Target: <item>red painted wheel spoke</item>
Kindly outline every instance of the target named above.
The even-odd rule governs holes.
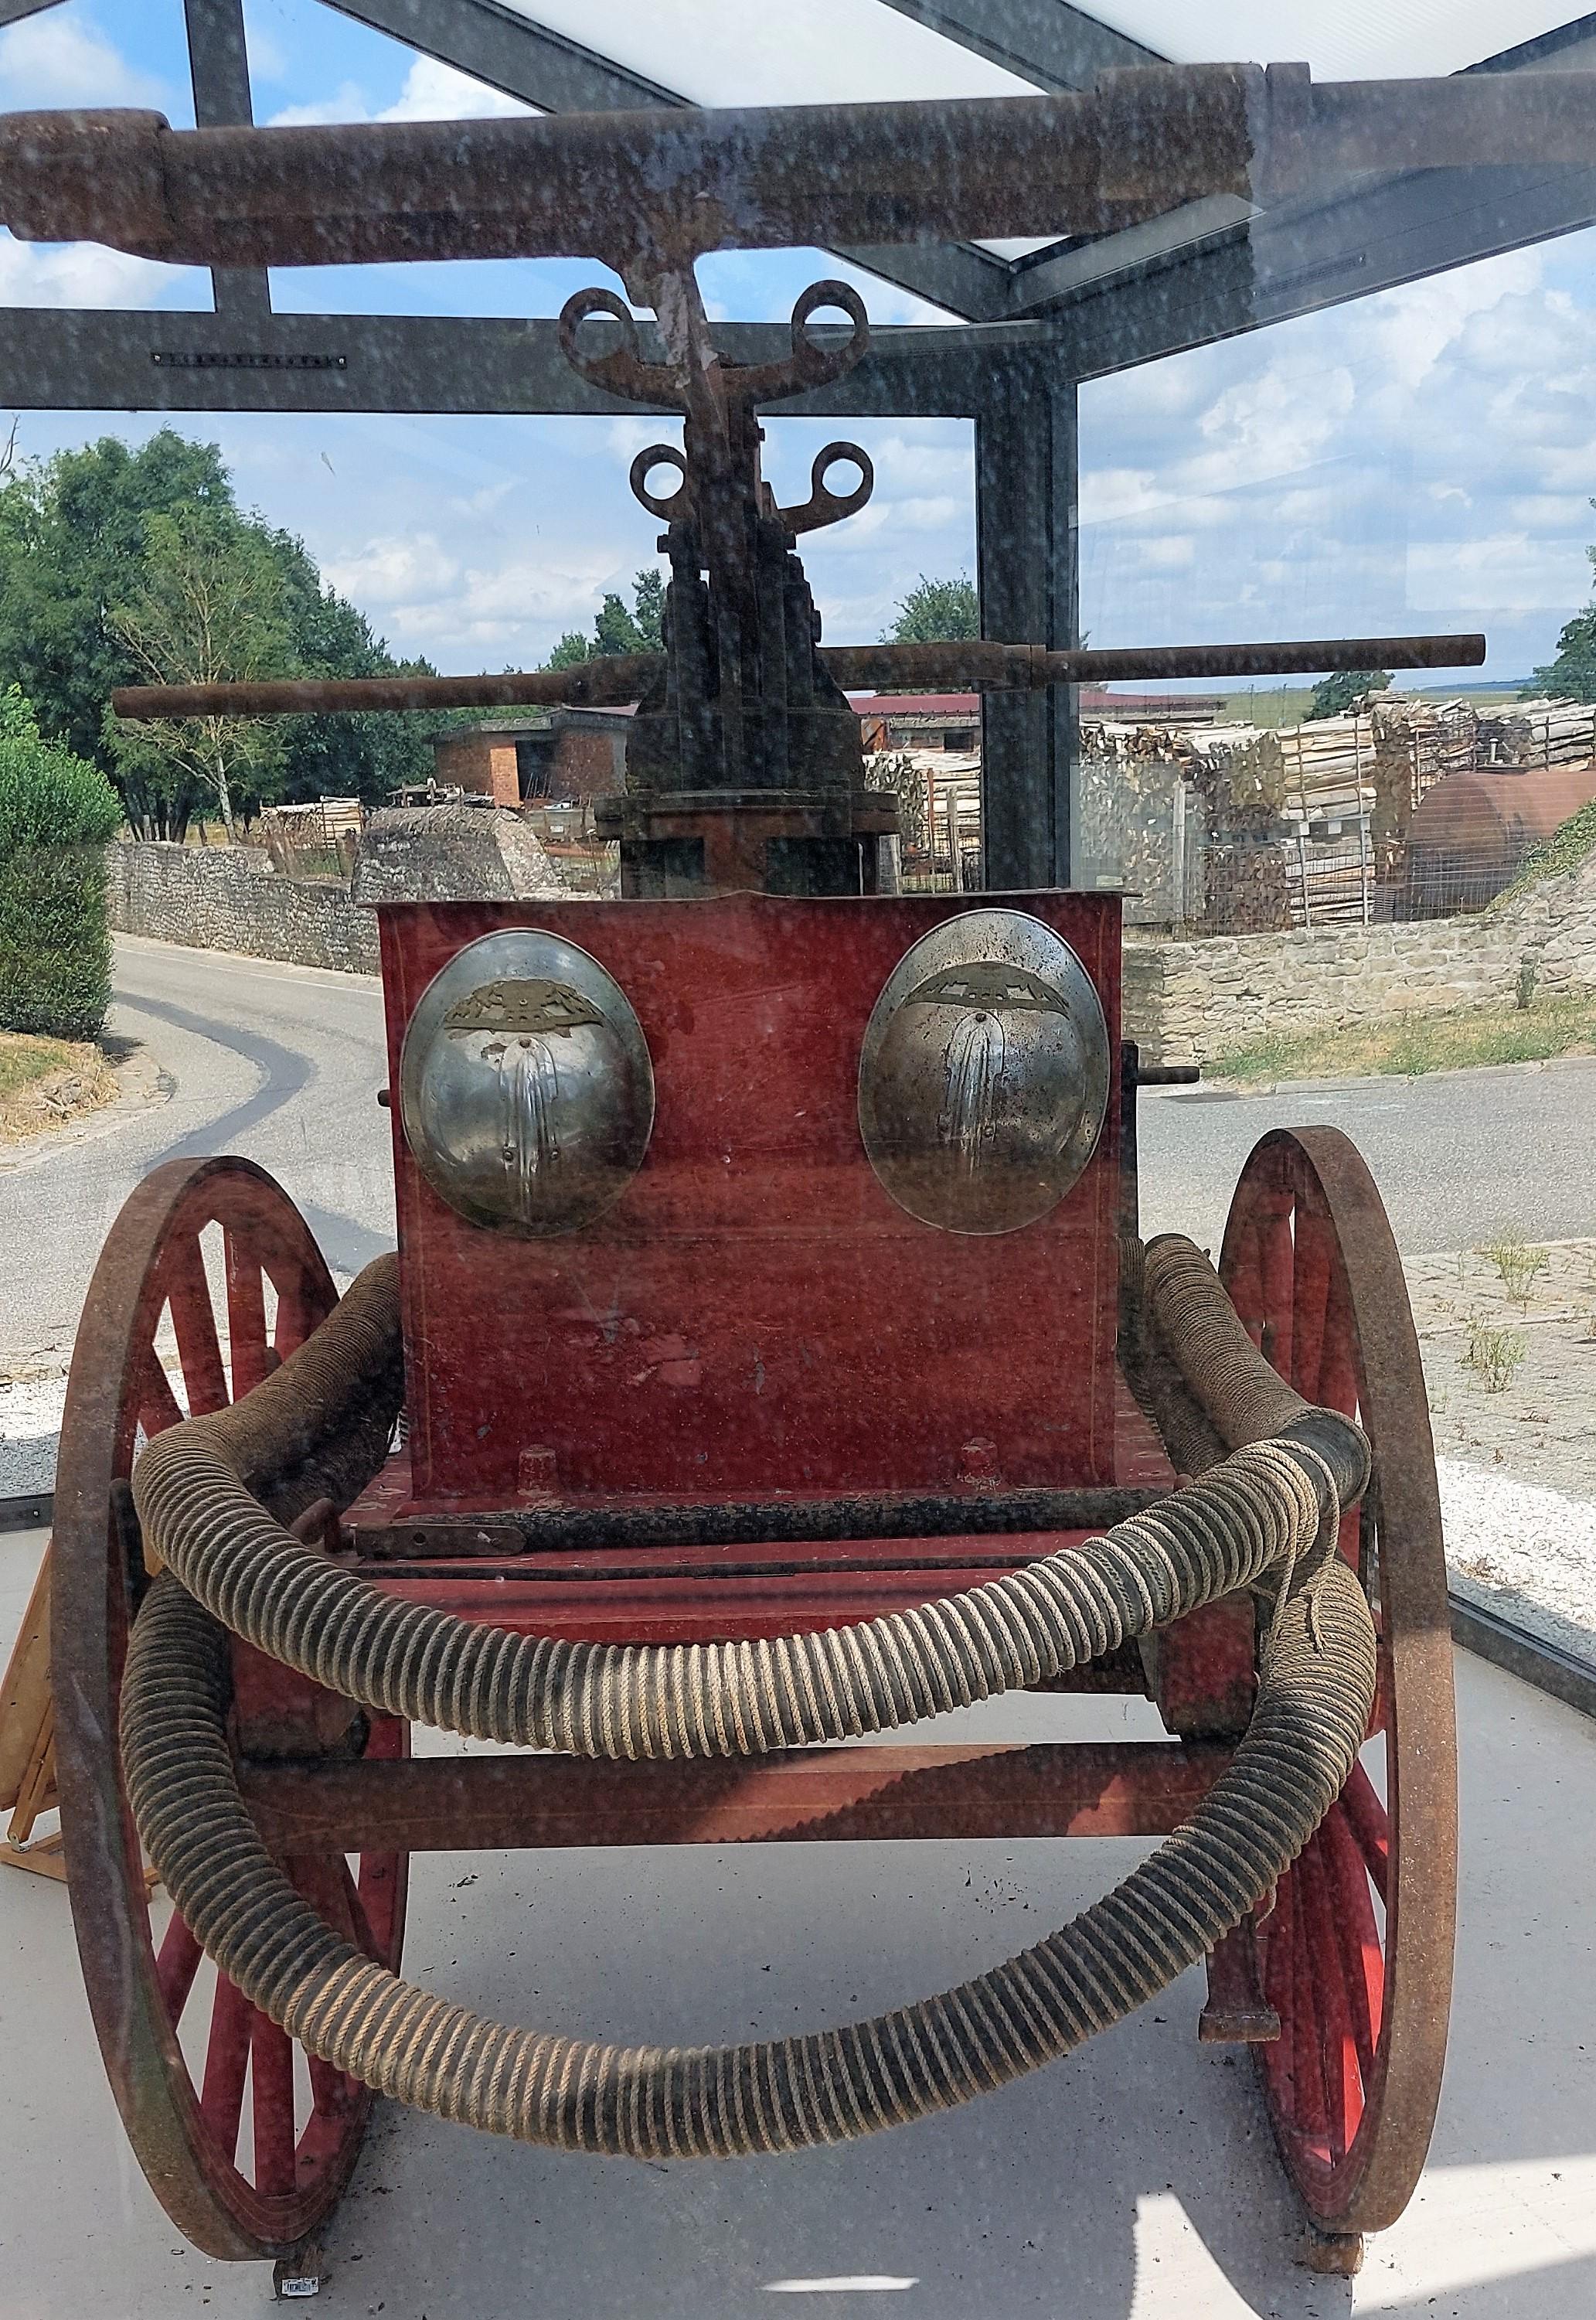
[[[201,2095],[201,2111],[205,2122],[230,2161],[236,2153],[250,2040],[250,2005],[243,1994],[228,1978],[218,1974]]]
[[[175,1911],[163,1935],[157,1961],[158,1978],[167,2013],[174,2025],[179,2021],[189,1996],[203,1953],[198,1941],[181,1915]]]
[[[1355,1765],[1339,1800],[1361,1857],[1384,1904],[1388,1902],[1388,1872],[1390,1841],[1390,1825],[1386,1808],[1375,1792],[1361,1763]]]
[[[294,2080],[293,2047],[286,2034],[257,2009],[250,2008],[250,2043],[255,2189],[266,2197],[290,2197],[295,2189]]]
[[[362,1892],[346,1861],[339,1860],[338,1867],[347,1917],[354,1929],[354,1937],[358,1946],[368,1955],[380,1958],[381,1949],[368,1916]]]
[[[227,1407],[230,1399],[202,1246],[196,1237],[178,1246],[171,1253],[166,1275],[167,1293],[191,1415],[209,1414]]]
[[[1331,1890],[1333,1916],[1340,1950],[1352,2030],[1366,2095],[1384,2020],[1384,1960],[1374,1911],[1366,1870],[1339,1802],[1331,1808],[1321,1832],[1326,1871]]]
[[[369,1853],[362,1856],[356,1885],[356,1900],[367,1932],[369,1953],[383,1962],[391,1964],[394,1911],[399,1887],[399,1858],[392,1853]]]
[[[1358,1351],[1348,1284],[1344,1265],[1339,1262],[1331,1269],[1317,1400],[1322,1406],[1337,1409],[1349,1417],[1356,1416],[1359,1406],[1358,1376]]]
[[[1309,1904],[1297,1863],[1289,1875],[1294,1890],[1292,1940],[1292,2075],[1294,2101],[1294,2129],[1318,2155],[1325,2156],[1328,2128],[1322,2062],[1322,2030],[1308,1927]]]
[[[362,1938],[365,1913],[361,1908],[358,1920],[354,1913],[357,1897],[342,1856],[296,1855],[287,1862],[288,1872],[296,1889],[329,1927],[357,1948],[367,1946]]]
[[[1321,2059],[1328,2135],[1332,2162],[1343,2161],[1355,2140],[1364,2105],[1363,2062],[1357,2046],[1337,1925],[1338,1899],[1326,1871],[1320,1835],[1315,1835],[1301,1858],[1296,1873],[1302,1876],[1310,1965],[1319,1998]]]
[[[1294,2052],[1292,1961],[1293,1950],[1293,1888],[1289,1873],[1277,1886],[1273,1911],[1258,1924],[1261,1945],[1262,1982],[1266,1998],[1280,2019],[1281,2030],[1278,2039],[1263,2043],[1255,2050],[1262,2060],[1272,2099],[1279,2112],[1291,2111],[1292,2060]]]
[[[277,1290],[278,1302],[272,1344],[279,1363],[302,1345],[322,1316],[311,1301],[308,1284],[297,1269],[286,1278],[279,1280],[275,1273],[272,1277]]]
[[[235,1400],[263,1381],[267,1373],[268,1349],[263,1276],[259,1258],[239,1234],[230,1229],[225,1234],[226,1282],[232,1391]]]
[[[1292,1346],[1291,1382],[1311,1404],[1321,1401],[1320,1382],[1326,1322],[1337,1257],[1328,1219],[1304,1201],[1296,1207],[1293,1292],[1294,1310]]]
[[[1294,1323],[1293,1291],[1295,1254],[1292,1228],[1292,1195],[1288,1192],[1266,1194],[1261,1201],[1258,1224],[1260,1273],[1267,1328],[1264,1351],[1277,1373],[1289,1380],[1293,1373]]]
[[[307,2055],[313,2104],[317,2112],[323,2118],[340,2123],[347,2118],[359,2100],[362,2090],[359,2083],[320,2057]]]
[[[140,1389],[139,1421],[149,1437],[183,1420],[184,1412],[163,1366],[152,1347],[147,1360]]]

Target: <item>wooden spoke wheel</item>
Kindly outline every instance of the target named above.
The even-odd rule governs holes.
[[[1456,1848],[1456,1733],[1446,1569],[1427,1395],[1404,1277],[1379,1193],[1355,1147],[1338,1129],[1318,1128],[1267,1135],[1245,1165],[1232,1202],[1219,1270],[1240,1316],[1273,1366],[1309,1400],[1357,1418],[1372,1443],[1374,1479],[1363,1502],[1343,1519],[1341,1547],[1365,1580],[1379,1633],[1379,1682],[1368,1742],[1341,1796],[1258,1923],[1264,1989],[1282,2025],[1279,2039],[1256,2048],[1279,2150],[1313,2223],[1324,2233],[1355,2234],[1388,2226],[1403,2210],[1424,2165],[1438,2098],[1447,2036],[1454,1942]]]
[[[308,1228],[275,1180],[244,1159],[169,1162],[143,1181],[117,1218],[95,1269],[74,1349],[54,1502],[51,1668],[68,1881],[86,1989],[105,2067],[135,2154],[167,2214],[203,2251],[216,2258],[274,2258],[294,2251],[337,2201],[356,2158],[373,2098],[366,2089],[301,2050],[209,1964],[181,1917],[151,1908],[140,1848],[123,1791],[117,1733],[127,1623],[125,1482],[144,1439],[184,1416],[216,1410],[261,1381],[337,1303],[332,1280]],[[387,1853],[289,1861],[287,1871],[328,1919],[389,1966],[397,1965],[403,1926],[409,1857]],[[369,1726],[366,1754],[408,1754],[408,1726],[381,1718]],[[177,1348],[182,1401],[159,1356],[167,1319]]]

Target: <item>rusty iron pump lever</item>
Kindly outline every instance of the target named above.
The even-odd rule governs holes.
[[[603,258],[630,281],[717,249],[1106,232],[1211,195],[1265,204],[1366,172],[1456,165],[1588,167],[1596,105],[1589,74],[1532,72],[1313,85],[1306,65],[1165,65],[1108,72],[1087,92],[890,104],[648,111],[516,119],[174,131],[158,112],[123,110],[18,113],[0,117],[0,221],[22,240],[94,240],[155,259],[208,266],[308,265],[500,256]]]

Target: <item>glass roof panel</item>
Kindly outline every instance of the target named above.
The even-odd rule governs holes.
[[[632,0],[509,0],[514,11],[697,103],[710,104],[807,104],[991,95],[1025,91],[1031,85],[873,0],[785,0],[780,8],[753,9],[746,0],[654,0],[644,10]]]
[[[1174,60],[1308,61],[1318,78],[1381,77],[1452,73],[1573,21],[1579,12],[1566,0],[1230,0],[1226,7],[1194,6],[1191,0],[1096,0],[1086,13]]]

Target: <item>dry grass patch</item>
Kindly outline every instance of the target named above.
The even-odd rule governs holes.
[[[1398,1014],[1375,1023],[1294,1036],[1267,1033],[1210,1059],[1204,1076],[1247,1084],[1269,1083],[1284,1080],[1392,1075],[1416,1076],[1439,1071],[1550,1059],[1561,1056],[1596,1052],[1596,998],[1536,1002],[1526,1008],[1480,1008],[1423,1016]]]
[[[94,1043],[65,1041],[27,1034],[0,1032],[0,1143],[25,1140],[64,1126],[109,1102],[118,1092],[116,1080],[101,1049]]]

